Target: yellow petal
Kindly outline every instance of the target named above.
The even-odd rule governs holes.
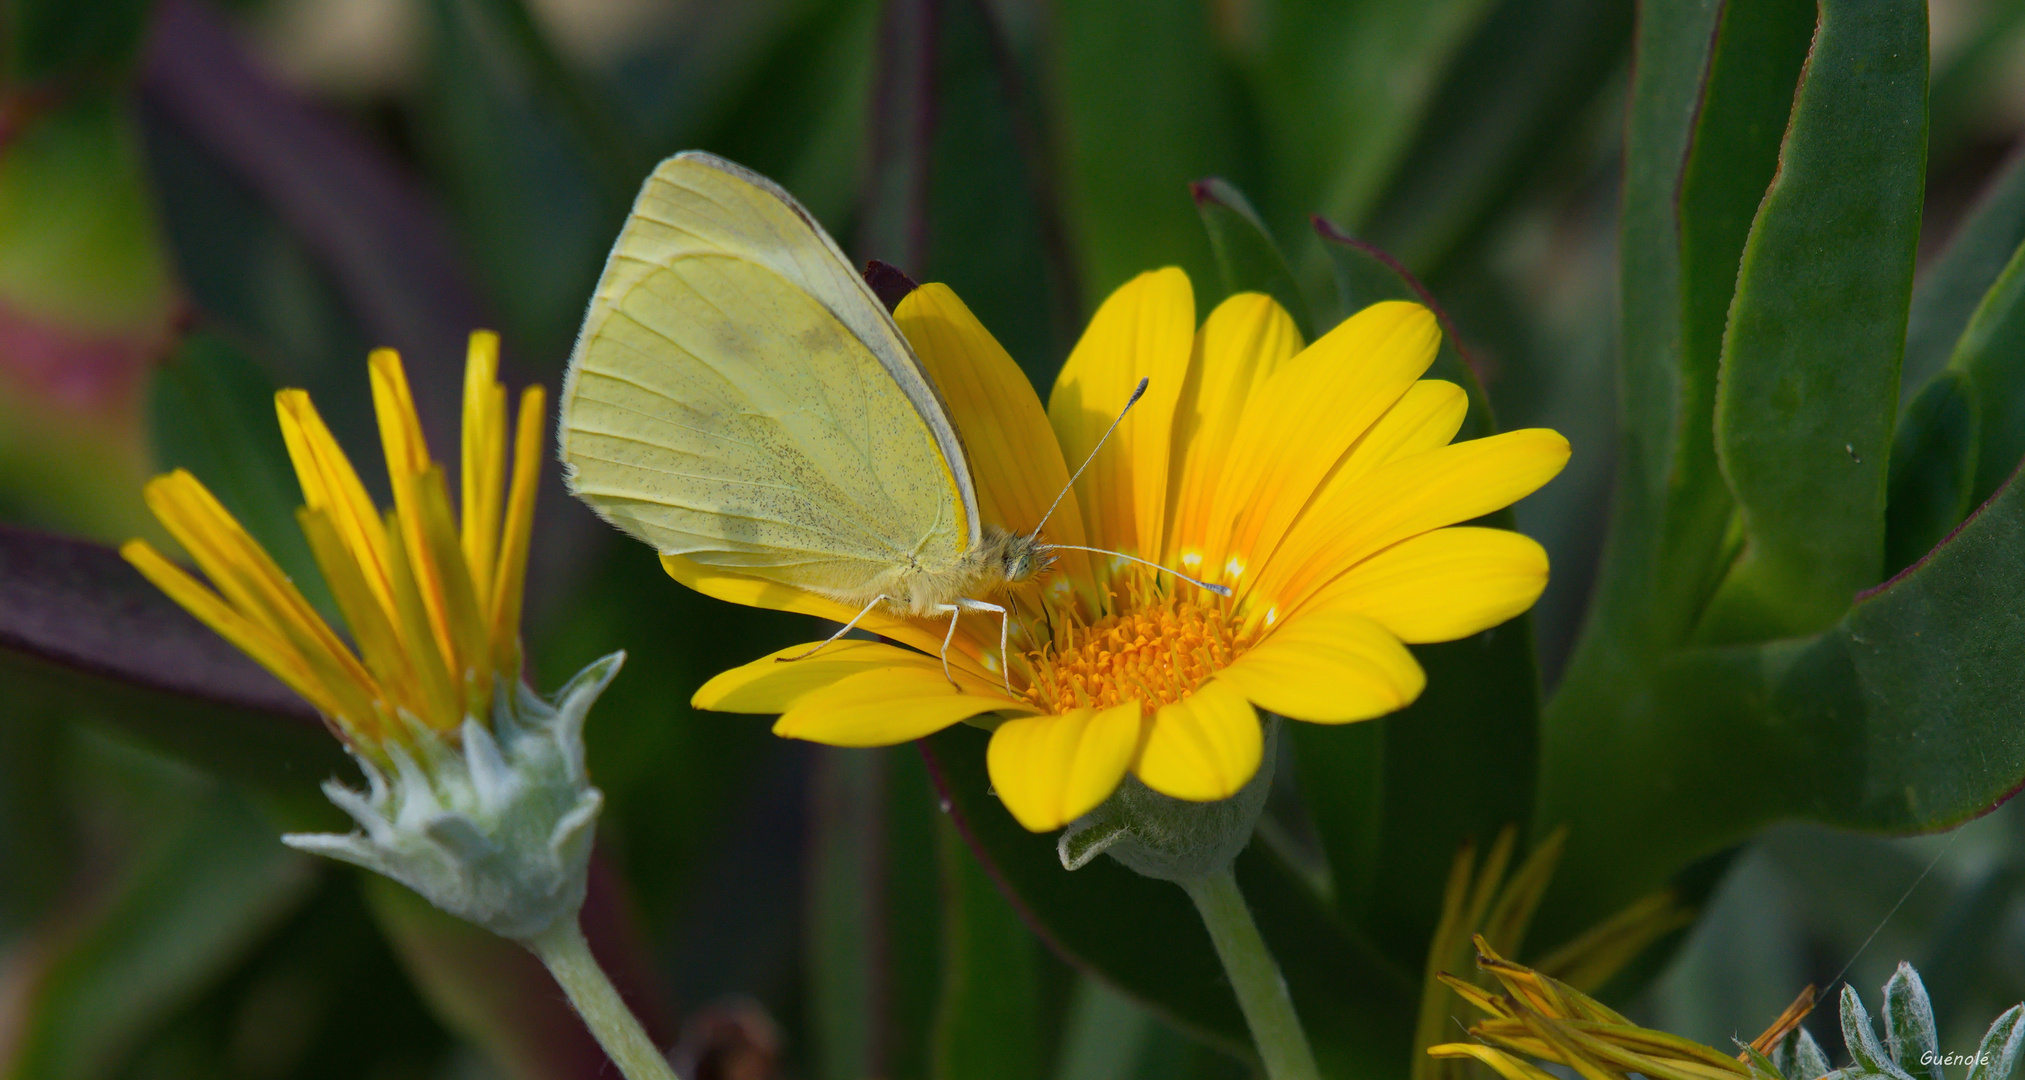
[[[291,645],[244,616],[182,568],[169,561],[144,540],[130,540],[119,549],[123,558],[178,604],[268,670],[326,716],[336,716],[342,710],[337,700],[331,696]]]
[[[1330,488],[1327,499],[1309,510],[1260,574],[1254,589],[1285,613],[1301,605],[1315,589],[1384,548],[1421,533],[1467,521],[1505,507],[1539,488],[1563,469],[1569,454],[1567,439],[1548,429],[1525,429],[1454,444],[1400,458],[1377,467],[1354,482]]]
[[[773,727],[774,734],[837,746],[868,747],[892,745],[920,738],[972,717],[1004,710],[1028,715],[1036,709],[995,694],[961,693],[945,679],[937,661],[931,670],[902,666],[880,667],[852,675],[801,696]]]
[[[1217,675],[1261,708],[1291,719],[1322,723],[1340,723],[1372,718],[1392,712],[1415,700],[1425,685],[1425,674],[1401,642],[1376,621],[1351,611],[1333,608],[1303,612],[1273,629],[1268,637]]]
[[[497,380],[499,335],[488,331],[474,331],[469,338],[463,408],[461,456],[460,542],[472,576],[481,610],[490,611],[505,481],[506,430],[505,423],[505,389]]]
[[[1016,819],[1030,831],[1041,832],[1059,828],[1102,803],[1115,789],[1129,767],[1140,740],[1143,709],[1138,701],[1129,701],[1106,710],[1078,709],[1065,714],[1010,719],[994,730],[986,758],[993,788]]]
[[[897,307],[894,318],[943,396],[969,459],[983,520],[1021,533],[1031,532],[1068,484],[1069,472],[1046,415],[1025,374],[948,286],[931,282],[912,291]],[[1087,545],[1078,501],[1072,495],[1061,500],[1047,520],[1045,536],[1058,544]],[[1052,586],[1091,583],[1084,552],[1061,551]]]
[[[809,655],[817,643],[792,646],[715,676],[695,692],[691,703],[694,708],[738,713],[783,714],[803,695],[864,671],[890,667],[915,667],[920,654],[881,643],[843,638]]]
[[[1459,385],[1443,380],[1423,379],[1415,382],[1387,412],[1376,421],[1352,447],[1324,483],[1315,501],[1326,503],[1330,489],[1352,482],[1372,469],[1393,460],[1445,446],[1454,438],[1468,413],[1468,395]]]
[[[1332,608],[1350,609],[1375,620],[1403,642],[1418,643],[1456,640],[1500,624],[1533,606],[1549,578],[1546,551],[1529,537],[1507,530],[1460,526],[1439,529],[1405,540],[1362,562],[1318,591],[1301,610]]]
[[[373,400],[387,465],[391,477],[419,472],[428,467],[429,456],[410,388],[398,355],[393,349],[379,348],[369,353],[369,373]]]
[[[810,615],[839,624],[848,623],[859,611],[839,602],[789,586],[703,565],[678,555],[666,554],[659,556],[665,571],[679,582],[707,596],[741,605]],[[876,609],[858,620],[857,626],[875,634],[910,645],[934,659],[942,654],[944,632]],[[988,670],[978,657],[978,645],[970,634],[960,629],[948,654],[952,667],[983,676]],[[994,622],[989,646],[996,651],[996,626]]]
[[[535,500],[544,445],[545,393],[541,386],[529,386],[522,392],[513,451],[514,460],[510,491],[507,498],[487,616],[495,669],[512,681],[520,670],[519,627]]]
[[[1100,307],[1065,364],[1050,396],[1048,414],[1070,471],[1079,467],[1123,408],[1141,378],[1150,380],[1145,396],[1116,428],[1076,485],[1090,545],[1155,559],[1164,536],[1172,424],[1192,353],[1195,324],[1193,293],[1185,272],[1171,267],[1144,273],[1115,291]]]
[[[1185,573],[1200,574],[1203,568],[1202,540],[1210,530],[1217,482],[1246,405],[1279,367],[1302,349],[1301,335],[1292,318],[1271,297],[1257,293],[1240,293],[1227,298],[1208,316],[1196,339],[1196,354],[1181,396],[1174,426],[1174,460],[1181,464],[1169,477],[1175,482],[1173,523],[1167,553]]]
[[[1237,582],[1276,548],[1286,530],[1352,444],[1411,387],[1434,359],[1439,340],[1438,324],[1430,312],[1415,303],[1387,302],[1369,306],[1332,330],[1282,366],[1247,407],[1220,478],[1210,532],[1203,547],[1210,571]]]
[[[389,541],[379,512],[374,506],[351,463],[328,430],[307,394],[298,388],[278,391],[275,400],[278,421],[307,506],[326,511],[347,548],[355,553],[374,596],[391,615],[395,603],[387,565]]]
[[[1554,1075],[1519,1058],[1492,1047],[1468,1043],[1449,1043],[1429,1047],[1426,1053],[1435,1058],[1473,1058],[1490,1067],[1506,1080],[1555,1080]]]
[[[1255,775],[1262,756],[1263,734],[1260,719],[1244,692],[1217,676],[1179,703],[1162,706],[1155,714],[1134,771],[1151,788],[1169,796],[1190,801],[1211,801],[1231,797]]]

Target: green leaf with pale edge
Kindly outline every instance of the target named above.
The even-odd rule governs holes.
[[[1071,873],[1061,868],[1054,834],[1032,834],[1019,826],[991,792],[985,765],[986,733],[960,724],[921,742],[956,827],[1027,924],[1065,960],[1112,983],[1177,1027],[1238,1054],[1248,1054],[1249,1035],[1207,936],[1185,894],[1173,884],[1139,877],[1111,859],[1100,858]],[[1404,1072],[1410,1046],[1412,989],[1419,976],[1389,962],[1347,932],[1297,874],[1255,843],[1240,856],[1237,868],[1240,885],[1283,973],[1326,1075],[1358,1076]]]
[[[1237,187],[1222,179],[1213,177],[1193,182],[1190,189],[1220,269],[1224,296],[1250,291],[1271,295],[1292,317],[1306,340],[1312,340],[1319,335],[1311,310],[1286,259],[1257,212]]]
[[[1754,640],[1819,630],[1839,617],[1859,590],[1877,582],[1883,569],[1885,486],[1923,196],[1926,155],[1927,24],[1925,5],[1915,0],[1823,2],[1819,26],[1781,154],[1779,171],[1752,226],[1724,339],[1716,422],[1718,455],[1742,516],[1744,548],[1702,620],[1701,636],[1712,642]]]

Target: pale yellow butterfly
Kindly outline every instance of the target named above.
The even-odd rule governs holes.
[[[1057,546],[980,521],[972,474],[945,402],[882,303],[814,218],[772,180],[712,155],[691,150],[662,162],[648,179],[602,273],[564,379],[559,438],[567,485],[606,520],[665,554],[802,589],[860,608],[840,635],[875,608],[919,616],[949,614],[943,661],[961,611],[982,610],[1000,615],[1002,675],[1007,609],[981,598],[1044,573]]]

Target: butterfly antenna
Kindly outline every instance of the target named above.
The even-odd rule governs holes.
[[[1148,387],[1149,379],[1142,377],[1118,415],[1093,447],[1086,459],[1073,475],[1028,536],[1029,541],[1036,540],[1042,528],[1063,499],[1073,488],[1074,484],[1087,469],[1104,443],[1142,396]]]
[[[1144,565],[1173,576],[1222,597],[1232,596],[1232,590],[1226,586],[1208,583],[1194,578],[1173,569],[1148,560],[1120,552],[1083,546],[1050,544],[1044,546],[1050,550],[1075,550],[1108,555]]]

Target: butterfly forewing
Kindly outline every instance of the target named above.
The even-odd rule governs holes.
[[[567,376],[560,442],[572,489],[610,521],[662,551],[839,596],[858,596],[905,561],[935,570],[976,546],[979,528],[967,464],[941,401],[885,311],[806,212],[768,181],[708,155],[686,154],[662,163],[643,192],[600,281]]]

